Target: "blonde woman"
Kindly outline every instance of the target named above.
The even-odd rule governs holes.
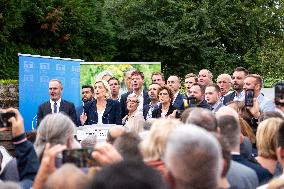
[[[173,119],[159,119],[155,121],[151,127],[150,131],[146,138],[141,142],[140,147],[140,148],[144,161],[149,165],[161,172],[168,182],[168,172],[163,161],[166,147],[167,140],[170,133],[173,129],[182,124],[179,120]]]
[[[129,94],[126,101],[127,106],[128,114],[124,117],[122,121],[125,127],[131,132],[138,134],[143,131],[144,122],[145,122],[143,115],[143,113],[137,110],[137,109],[139,105],[139,100],[137,95],[135,94]]]
[[[258,153],[258,156],[255,158],[259,164],[270,172],[270,174],[274,174],[276,165],[277,164],[276,147],[276,138],[280,125],[283,120],[279,118],[270,118],[261,122],[258,127],[256,135],[256,141]]]
[[[94,87],[94,92],[96,99],[92,101],[88,102],[84,105],[84,110],[81,116],[80,117],[81,125],[102,124],[115,124],[120,125],[122,124],[121,113],[120,103],[118,101],[110,99],[110,88],[107,82],[103,80],[99,80],[95,82]]]

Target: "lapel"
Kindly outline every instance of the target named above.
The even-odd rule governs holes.
[[[113,101],[109,99],[107,99],[107,102],[106,107],[104,113],[104,115],[107,115],[110,111],[113,105]]]
[[[51,107],[51,103],[48,101],[46,104],[45,110],[47,111],[47,114],[51,114],[52,112]]]
[[[61,99],[60,107],[59,108],[59,112],[63,112],[62,111],[64,112],[65,108],[65,104],[63,100]]]

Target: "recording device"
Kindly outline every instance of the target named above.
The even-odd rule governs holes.
[[[247,89],[245,92],[245,106],[248,107],[253,107],[253,102],[254,94],[254,90],[252,89]]]
[[[196,107],[197,105],[197,101],[196,97],[193,97],[191,96],[187,98],[189,107]]]
[[[181,115],[185,109],[192,107],[197,107],[197,101],[196,97],[191,97],[193,96],[187,97],[187,96],[183,99],[184,105],[183,109],[181,109],[177,110],[176,117],[176,118],[180,118],[181,116]]]
[[[15,113],[13,112],[5,112],[7,113],[0,112],[0,128],[3,128],[12,127],[12,124],[8,121],[11,117],[15,117]]]
[[[275,104],[278,105],[284,105],[284,103],[282,102],[280,102],[280,100],[284,100],[284,83],[283,81],[281,82],[276,83],[275,88]]]
[[[97,166],[100,164],[94,159],[93,159],[91,155],[94,149],[90,148],[84,148],[82,149],[68,149],[63,151],[63,157],[62,162],[65,163],[72,163],[76,165],[78,167],[90,167]]]

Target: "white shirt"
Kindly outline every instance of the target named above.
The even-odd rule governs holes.
[[[143,104],[144,100],[143,96],[143,92],[142,90],[139,96],[138,96],[139,104],[137,108],[137,109],[139,112],[143,112]],[[133,92],[131,93],[137,95],[135,92]]]
[[[238,97],[236,94],[233,100],[234,101],[244,101],[245,99],[245,91],[243,90]]]
[[[61,101],[61,97],[57,102],[56,100],[57,106],[57,114],[59,111]],[[50,101],[52,113],[54,113],[54,104],[55,102],[50,99]]]
[[[105,109],[101,111],[97,111],[98,116],[98,120],[97,124],[103,124],[102,120]]]
[[[177,97],[179,93],[179,91],[175,93],[172,103],[172,106],[174,104],[175,100]]]

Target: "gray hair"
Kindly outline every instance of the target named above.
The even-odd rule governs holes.
[[[127,96],[127,100],[129,98],[133,98],[133,97],[137,98],[137,102],[139,103],[140,102],[139,99],[138,95],[137,95],[133,93],[132,93]]]
[[[189,115],[186,121],[187,124],[194,124],[203,128],[209,131],[217,132],[217,121],[215,116],[212,112],[207,109],[201,108],[193,108],[189,114]]]
[[[90,135],[88,136],[80,142],[82,148],[94,148],[96,144],[97,140],[97,136],[95,135]]]
[[[198,127],[195,125],[189,124],[191,125],[185,125],[175,128],[170,135],[167,144],[165,157],[165,161],[168,168],[175,180],[177,188],[183,189],[187,188],[204,189],[213,189],[217,188],[217,184],[219,179],[221,175],[222,165],[222,154],[220,145],[216,138],[211,134],[202,128]]]
[[[68,143],[68,139],[73,138],[74,133],[75,131],[75,127],[76,127],[72,120],[66,115],[63,113],[57,113],[55,114],[49,114],[44,117],[44,118],[41,122],[37,130],[37,134],[34,146],[38,157],[41,158],[45,147],[46,143],[50,143],[52,147],[53,146],[58,144],[67,145]]]

